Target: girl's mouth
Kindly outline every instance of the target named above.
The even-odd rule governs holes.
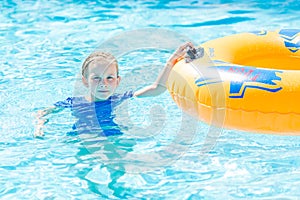
[[[97,92],[105,93],[110,91],[107,90],[97,90]]]

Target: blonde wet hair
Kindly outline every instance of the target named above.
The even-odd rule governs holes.
[[[106,52],[97,51],[92,53],[85,59],[85,60],[82,65],[82,76],[86,77],[86,72],[90,63],[93,61],[97,60],[97,59],[101,60],[106,61],[110,64],[114,64],[116,66],[117,72],[117,76],[119,76],[118,63],[116,58],[111,54]]]

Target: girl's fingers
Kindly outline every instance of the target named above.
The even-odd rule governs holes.
[[[179,48],[181,51],[185,51],[186,52],[188,48],[188,47],[193,48],[194,48],[194,45],[190,42],[188,42],[184,44]]]
[[[177,49],[170,58],[168,62],[170,62],[174,65],[177,61],[183,58],[186,53],[189,47],[190,48],[194,48],[194,45],[190,42],[186,42]]]

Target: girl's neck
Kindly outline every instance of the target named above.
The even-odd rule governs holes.
[[[108,100],[106,99],[102,100],[104,99],[97,99],[94,97],[90,95],[87,95],[83,98],[86,98],[84,99],[91,103],[94,102],[102,102]]]

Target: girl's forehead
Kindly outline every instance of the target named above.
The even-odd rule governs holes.
[[[117,71],[117,67],[115,63],[111,63],[106,61],[93,61],[93,62],[89,64],[88,71],[91,73],[116,73]]]

